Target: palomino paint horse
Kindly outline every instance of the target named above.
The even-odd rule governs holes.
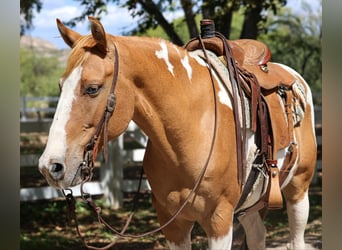
[[[125,131],[130,121],[135,121],[148,136],[149,140],[146,149],[143,166],[152,190],[153,202],[160,224],[164,224],[174,214],[187,198],[203,168],[208,157],[213,137],[215,115],[214,94],[207,66],[202,59],[182,48],[160,39],[135,37],[120,37],[107,34],[99,21],[90,17],[92,35],[83,36],[67,28],[57,19],[57,24],[62,37],[72,49],[64,75],[60,79],[61,96],[50,130],[46,148],[39,161],[39,169],[51,186],[62,189],[79,184],[83,179],[81,170],[83,165],[85,148],[95,133],[98,126],[102,119],[108,96],[112,90],[112,81],[116,82],[115,90],[116,100],[115,110],[108,122],[108,139],[112,140]],[[210,249],[230,249],[232,244],[232,235],[234,210],[241,194],[237,176],[237,156],[232,100],[216,77],[215,82],[217,106],[217,135],[206,171],[195,193],[175,220],[162,230],[171,249],[191,249],[190,233],[196,220],[206,232]],[[305,114],[300,124],[293,129],[293,136],[298,147],[298,155],[296,163],[282,188],[287,207],[290,230],[290,249],[305,249],[304,232],[309,212],[308,187],[313,175],[316,155],[312,97],[308,86],[299,74],[284,66],[305,88]],[[265,249],[265,228],[258,212],[250,212],[239,218],[247,236],[247,243],[251,249]],[[254,133],[247,131],[246,149],[249,155],[255,153],[253,145]],[[277,153],[278,162],[284,161],[285,149]],[[98,148],[104,145],[101,135]]]

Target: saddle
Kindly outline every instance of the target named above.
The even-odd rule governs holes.
[[[273,134],[277,135],[274,139],[273,152],[275,153],[279,150],[284,148],[290,144],[290,138],[288,132],[288,125],[287,118],[283,115],[284,109],[279,103],[279,98],[276,92],[280,89],[290,89],[295,81],[295,77],[278,64],[270,62],[271,52],[268,46],[260,41],[249,39],[241,39],[237,40],[226,40],[230,46],[237,65],[240,69],[242,73],[249,75],[252,73],[255,77],[261,90],[263,97],[267,104],[269,112]],[[206,49],[211,51],[221,58],[224,56],[224,48],[222,40],[217,36],[203,39],[203,42]],[[194,51],[202,48],[199,39],[193,39],[184,46],[189,51]],[[243,87],[247,95],[251,97],[251,86],[247,85],[245,81],[242,81]]]
[[[291,86],[294,81],[294,77],[280,66],[278,64],[270,63],[271,56],[271,52],[268,46],[260,41],[249,39],[239,39],[237,40],[227,40],[227,42],[230,46],[234,57],[238,66],[254,74],[258,80],[261,88],[265,92],[276,88],[280,85]],[[222,57],[224,54],[224,47],[222,41],[219,37],[211,37],[209,38],[203,38],[203,42],[206,49],[215,53],[218,57]],[[185,46],[188,51],[193,51],[201,48],[200,42],[196,39],[191,39]]]
[[[293,111],[293,96],[292,87],[296,81],[293,75],[291,74],[278,64],[270,62],[271,56],[271,52],[267,45],[259,41],[250,39],[228,40],[218,33],[210,31],[212,34],[208,36],[202,33],[200,38],[195,38],[189,41],[185,46],[188,51],[203,50],[204,48],[211,51],[217,55],[226,66],[232,68],[227,57],[233,58],[237,72],[230,72],[230,74],[235,74],[239,81],[244,92],[250,99],[251,105],[252,129],[255,133],[262,153],[267,151],[266,167],[265,168],[269,176],[269,184],[265,195],[261,198],[259,202],[252,207],[251,210],[266,207],[270,209],[277,209],[282,207],[282,198],[280,188],[292,166],[296,157],[297,151],[295,146],[291,144],[293,140],[293,127],[294,127],[292,115]],[[254,173],[250,173],[248,177],[243,185],[242,192],[237,208],[243,204],[252,188],[259,173],[254,171]],[[277,151],[289,147],[280,173],[275,159]],[[243,167],[239,166],[239,172],[244,171]],[[228,56],[227,47],[232,55]]]

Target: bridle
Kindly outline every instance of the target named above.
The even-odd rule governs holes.
[[[100,222],[105,223],[100,215],[101,209],[95,205],[90,195],[84,191],[83,186],[84,184],[92,179],[93,175],[93,170],[98,150],[99,143],[99,139],[101,136],[101,131],[103,134],[103,145],[104,155],[105,161],[107,161],[108,155],[108,126],[109,120],[114,112],[116,104],[116,98],[115,91],[117,84],[119,69],[119,56],[117,47],[115,43],[113,43],[114,47],[114,68],[113,77],[110,90],[102,117],[97,126],[94,134],[86,145],[84,151],[83,156],[83,160],[79,167],[80,171],[81,171],[82,181],[80,185],[80,190],[81,196],[87,203],[97,214]],[[74,197],[71,189],[66,189],[61,191],[66,199],[68,207],[68,214],[74,218],[76,230],[83,243],[87,248],[92,249],[106,249],[110,248],[114,244],[110,244],[102,248],[99,248],[88,245],[85,241],[80,231],[77,219],[76,212],[76,201]],[[128,222],[124,229],[125,231],[126,229],[129,223]]]
[[[118,50],[114,42],[114,73],[111,86],[110,92],[107,98],[107,101],[105,109],[101,119],[98,125],[94,134],[86,146],[84,152],[83,161],[81,164],[84,169],[92,167],[95,160],[97,154],[98,144],[98,140],[100,136],[101,131],[103,131],[104,149],[104,156],[106,161],[108,156],[107,150],[108,138],[108,123],[110,118],[115,110],[116,102],[115,90],[116,88],[119,70],[119,59]]]
[[[134,209],[129,216],[125,225],[121,231],[119,231],[109,225],[101,216],[101,207],[96,206],[90,195],[83,190],[84,183],[90,181],[93,175],[92,171],[97,153],[99,140],[102,131],[103,133],[104,158],[107,159],[108,127],[108,122],[114,111],[116,103],[115,89],[117,84],[119,69],[119,56],[117,47],[114,42],[114,74],[110,91],[104,113],[98,125],[94,134],[84,149],[84,157],[83,161],[80,165],[81,173],[83,180],[80,186],[81,197],[97,215],[99,222],[104,225],[119,237],[125,237],[138,238],[147,236],[156,233],[164,228],[174,221],[188,203],[195,195],[209,165],[216,139],[218,120],[217,93],[216,92],[214,79],[212,71],[212,66],[207,55],[204,44],[200,35],[198,38],[202,46],[208,66],[213,91],[214,107],[214,126],[210,148],[206,161],[192,189],[181,206],[179,208],[166,223],[155,229],[139,235],[124,234],[133,217]],[[87,243],[81,233],[78,225],[76,213],[75,199],[73,196],[71,189],[62,190],[67,202],[69,215],[74,218],[76,230],[84,245],[89,249],[108,249],[117,243],[115,240],[103,247],[95,247],[88,244]],[[137,193],[139,193],[140,183],[139,184],[139,188]]]

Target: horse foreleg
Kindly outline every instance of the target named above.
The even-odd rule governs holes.
[[[209,237],[208,240],[209,249],[215,250],[216,249],[227,249],[227,250],[231,249],[233,235],[233,231],[232,228],[231,228],[226,235],[225,235],[218,237]]]
[[[191,249],[191,231],[193,227],[194,223],[190,221],[181,218],[181,216],[178,216],[167,226],[162,230],[167,240],[168,245],[171,250],[178,250]],[[153,197],[152,201],[153,205],[156,210],[159,223],[163,225],[168,222],[172,215],[167,208],[163,206]]]
[[[265,248],[265,244],[266,230],[262,219],[259,213],[260,212],[253,212],[243,215],[238,218],[244,229],[246,234],[247,244],[250,250],[251,249],[260,250],[264,250]]]
[[[217,206],[211,215],[212,216],[206,216],[200,223],[202,227],[205,231],[208,238],[208,243],[209,249],[214,250],[219,249],[226,250],[230,250],[232,245],[233,233],[233,208],[231,204],[225,200],[222,200]]]

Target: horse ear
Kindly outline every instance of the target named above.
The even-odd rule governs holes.
[[[73,47],[75,43],[81,36],[80,34],[70,29],[69,29],[57,18],[56,20],[58,29],[62,37],[65,42],[69,47]]]
[[[106,34],[104,29],[100,21],[95,18],[91,16],[88,17],[88,18],[91,23],[91,32],[94,39],[101,50],[105,53],[107,52],[107,45]]]

